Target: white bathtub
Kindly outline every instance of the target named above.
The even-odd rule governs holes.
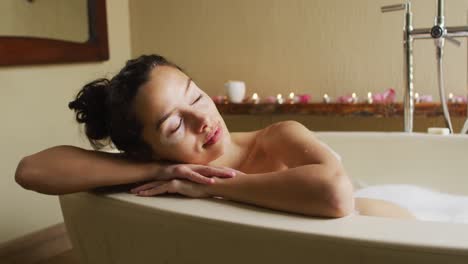
[[[138,197],[125,193],[101,195],[90,193],[78,193],[59,197],[66,225],[75,250],[84,263],[218,263],[314,263],[378,263],[468,263],[468,224],[395,219],[354,215],[338,219],[320,219],[285,213],[243,204],[216,199],[194,199],[175,197]],[[449,136],[395,133],[378,133],[323,132],[315,134],[342,156],[344,164],[351,176],[371,184],[403,183],[435,188],[448,193],[468,195],[468,136]]]

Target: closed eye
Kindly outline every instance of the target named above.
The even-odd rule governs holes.
[[[171,133],[175,133],[180,127],[182,123],[183,118],[181,116],[179,124],[177,128],[175,130],[171,131]],[[200,95],[192,104],[192,105],[199,101],[201,98],[202,100],[203,95]]]
[[[203,96],[202,93],[192,104],[192,105],[199,101]]]
[[[176,132],[180,127],[182,123],[182,118],[181,116],[179,124],[177,128],[175,130],[171,131],[171,134]]]

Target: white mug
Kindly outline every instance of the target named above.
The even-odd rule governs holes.
[[[245,96],[246,90],[246,86],[244,82],[240,81],[228,81],[224,84],[226,89],[226,90],[229,101],[233,103],[242,103],[243,100]]]

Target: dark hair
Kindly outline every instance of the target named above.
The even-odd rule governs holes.
[[[129,60],[121,71],[111,79],[101,78],[87,84],[80,90],[76,96],[75,100],[69,103],[68,107],[75,111],[77,123],[85,123],[85,133],[93,148],[96,150],[100,149],[112,143],[131,158],[147,161],[152,160],[152,148],[142,139],[142,125],[136,117],[133,105],[133,102],[139,88],[149,80],[149,75],[152,69],[158,66],[170,66],[183,71],[181,68],[159,55],[143,55],[135,59]]]

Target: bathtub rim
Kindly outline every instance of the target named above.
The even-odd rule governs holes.
[[[83,199],[93,202],[102,202],[133,210],[150,210],[152,214],[162,214],[192,221],[217,225],[229,226],[233,228],[251,228],[268,230],[274,232],[279,232],[295,236],[304,236],[308,238],[335,243],[351,244],[366,247],[378,248],[402,251],[411,251],[468,256],[468,225],[462,224],[396,219],[355,215],[337,219],[326,220],[277,211],[220,199],[189,199],[173,195],[152,197],[138,197],[132,194],[125,193],[98,194],[91,192],[84,192],[59,196],[62,207],[62,199]],[[230,218],[226,215],[215,215],[213,209],[225,208],[237,218]],[[406,234],[403,238],[396,239],[393,235],[396,227],[401,234]],[[268,222],[259,223],[260,219],[268,218]],[[189,210],[195,206],[198,210]],[[389,229],[390,224],[394,227]]]
[[[376,137],[388,136],[390,137],[419,138],[429,138],[441,140],[446,140],[450,138],[454,138],[458,140],[464,139],[468,139],[468,134],[456,134],[446,135],[430,134],[422,132],[405,132],[383,131],[317,131],[311,130],[314,134],[319,136],[322,135],[328,136],[329,135],[333,137],[340,136],[363,137],[375,136]]]

